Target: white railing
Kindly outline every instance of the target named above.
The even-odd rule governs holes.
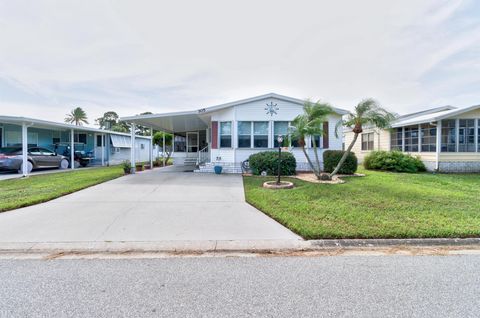
[[[203,148],[199,151],[198,152],[197,165],[201,165],[210,161],[209,145],[208,147],[208,144],[207,146]]]

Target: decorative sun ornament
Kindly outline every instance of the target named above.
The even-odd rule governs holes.
[[[270,114],[272,117],[274,114],[276,115],[279,108],[276,103],[274,104],[272,100],[269,105],[267,102],[266,106],[268,106],[265,108],[266,112],[266,114]]]

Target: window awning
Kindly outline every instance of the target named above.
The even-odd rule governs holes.
[[[127,136],[119,135],[115,135],[111,134],[110,136],[113,147],[120,148],[131,148],[131,137]]]

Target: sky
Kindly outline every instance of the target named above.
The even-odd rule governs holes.
[[[335,1],[271,1],[267,0],[217,1],[106,1],[100,0],[62,1],[44,1],[0,0],[0,115],[23,116],[62,122],[69,110],[79,106],[87,112],[91,124],[106,111],[115,111],[121,116],[129,116],[148,111],[156,113],[196,109],[273,92],[293,97],[325,101],[336,107],[350,110],[365,97],[376,98],[384,107],[401,114],[444,105],[464,107],[480,103],[480,1],[471,0]]]

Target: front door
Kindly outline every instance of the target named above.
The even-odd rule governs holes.
[[[197,156],[197,153],[199,149],[199,136],[198,132],[187,132],[186,136],[187,138],[187,155],[188,157],[192,157]]]
[[[95,158],[97,159],[101,159],[102,157],[102,151],[104,151],[105,139],[103,135],[101,134],[96,134],[95,137]],[[104,154],[105,156],[105,153]]]

